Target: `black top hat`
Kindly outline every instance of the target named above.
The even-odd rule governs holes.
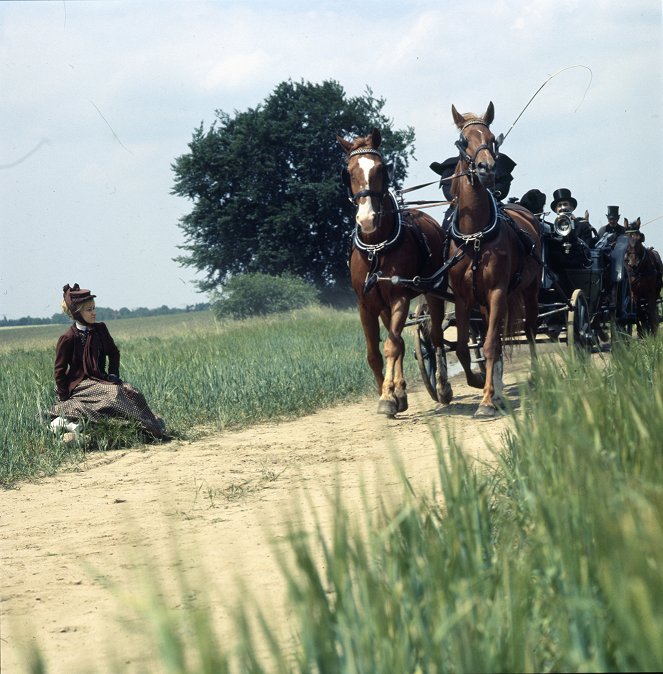
[[[577,207],[577,203],[576,199],[572,197],[570,189],[565,188],[561,188],[554,191],[553,194],[553,200],[550,205],[551,209],[554,211],[556,210],[556,206],[559,201],[569,201],[572,206],[572,211]]]
[[[619,211],[619,206],[608,206],[607,209],[607,214],[606,216],[608,219],[613,218],[617,218],[617,220],[620,216]]]

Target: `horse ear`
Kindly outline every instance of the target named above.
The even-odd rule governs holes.
[[[455,124],[458,128],[462,128],[465,122],[464,116],[459,113],[456,109],[452,103],[452,114],[453,120]]]
[[[635,222],[635,224],[639,229],[641,222],[640,217],[638,217]]]
[[[374,150],[378,148],[381,142],[381,135],[379,129],[375,128],[373,128],[371,132],[371,138]]]
[[[350,152],[352,145],[353,144],[343,138],[337,134],[336,137],[337,141],[343,148],[346,153]]]
[[[587,209],[584,214],[584,219],[588,221],[589,219],[589,213]]]
[[[483,120],[486,125],[490,126],[494,119],[494,106],[492,101],[490,101],[486,111],[483,116]]]
[[[627,228],[629,224],[629,222],[627,218],[625,216],[623,221],[624,223],[624,227]]]

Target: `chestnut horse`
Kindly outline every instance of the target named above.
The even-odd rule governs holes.
[[[497,203],[490,189],[494,184],[496,159],[499,145],[489,127],[494,118],[494,107],[492,101],[482,116],[471,113],[460,114],[452,104],[453,121],[460,131],[460,140],[456,142],[460,157],[450,187],[457,204],[449,232],[452,239],[450,256],[462,250],[465,254],[461,261],[449,270],[449,282],[454,296],[457,333],[456,355],[465,372],[468,384],[483,388],[483,396],[475,417],[491,417],[497,414],[496,404],[502,400],[503,380],[503,337],[513,332],[518,319],[524,315],[524,327],[532,358],[535,357],[534,345],[538,314],[538,295],[541,274],[539,225],[530,211],[515,204],[503,205]],[[483,347],[486,370],[485,378],[471,370],[470,353],[468,346],[470,312],[477,303],[480,307],[486,329]]]
[[[663,284],[663,264],[659,254],[655,249],[645,247],[640,232],[640,218],[630,225],[625,218],[625,226],[629,234],[629,242],[625,255],[626,266],[631,288],[631,295],[637,311],[638,335],[642,336],[646,333],[656,334],[659,326],[658,306],[657,306]]]
[[[351,200],[356,206],[356,225],[349,264],[352,288],[356,294],[361,322],[367,346],[367,359],[375,378],[379,394],[378,413],[392,417],[408,408],[405,377],[403,370],[404,343],[402,333],[409,311],[410,301],[419,293],[391,282],[391,276],[413,278],[417,276],[431,276],[444,264],[445,232],[434,219],[419,210],[401,210],[389,189],[389,170],[380,152],[381,134],[374,128],[369,135],[348,140],[335,136],[346,153],[346,165],[343,170],[343,179]],[[451,388],[447,380],[446,361],[443,350],[442,322],[444,315],[444,300],[426,294],[431,320],[431,339],[435,348],[437,368],[436,389],[439,402],[448,403],[451,397]],[[387,331],[384,347],[384,362],[380,349],[380,319]]]

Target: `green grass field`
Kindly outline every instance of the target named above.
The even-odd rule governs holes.
[[[169,432],[178,437],[194,437],[202,430],[241,427],[269,419],[293,417],[345,399],[355,398],[374,390],[373,378],[366,364],[364,339],[356,312],[310,309],[266,318],[219,322],[208,312],[112,321],[107,324],[121,352],[121,376],[144,393],[152,409],[166,420]],[[65,326],[43,326],[2,329],[0,333],[0,483],[51,473],[67,462],[79,462],[83,450],[59,443],[38,415],[54,403],[53,359],[56,340],[65,330]],[[141,443],[138,430],[116,422],[96,425],[91,431],[93,447],[104,449]]]
[[[236,620],[241,642],[226,650],[213,635],[211,616],[184,597],[175,611],[164,590],[146,587],[146,609],[138,618],[152,625],[164,672],[336,673],[340,674],[414,672],[660,671],[663,660],[663,338],[627,341],[610,356],[598,361],[567,353],[559,360],[540,359],[531,385],[521,390],[518,414],[494,467],[471,465],[451,438],[431,437],[439,452],[439,481],[435,493],[416,493],[404,478],[402,503],[356,513],[346,509],[341,492],[337,498],[335,524],[331,535],[292,529],[288,541],[292,556],[275,547],[288,588],[296,633],[295,642],[279,643],[278,629],[260,610],[260,598],[247,594]],[[362,395],[374,386],[364,360],[364,344],[356,314],[310,310],[258,321],[201,324],[186,331],[158,322],[112,327],[124,352],[125,376],[143,389],[152,403],[183,432],[201,422],[221,428],[267,418],[304,413],[340,398]],[[36,403],[49,401],[53,348],[37,341],[29,350],[8,349],[2,354],[0,411],[2,428],[4,481],[45,472],[77,457],[58,454],[58,444],[34,421]],[[257,643],[272,646],[266,662],[256,660]],[[34,671],[47,671],[47,664],[37,660]]]

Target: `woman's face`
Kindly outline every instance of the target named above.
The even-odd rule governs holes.
[[[96,306],[94,301],[89,301],[82,305],[79,310],[79,313],[85,322],[89,324],[92,324],[96,322]]]

